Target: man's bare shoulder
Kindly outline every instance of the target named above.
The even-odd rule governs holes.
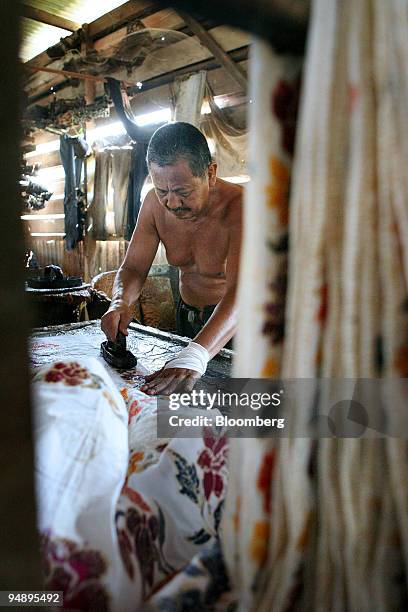
[[[220,196],[224,205],[224,218],[229,225],[241,224],[243,199],[244,191],[241,185],[230,183],[219,178]]]
[[[142,205],[142,209],[145,216],[156,222],[160,217],[163,211],[163,207],[161,206],[156,194],[154,188],[151,188],[148,192],[144,198]]]
[[[147,193],[145,197],[144,198],[142,206],[146,208],[146,210],[153,211],[157,206],[159,204],[157,196],[153,187]]]

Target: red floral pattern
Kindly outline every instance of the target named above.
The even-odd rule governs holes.
[[[223,479],[221,473],[222,468],[226,465],[227,455],[227,444],[226,437],[216,437],[204,429],[204,437],[203,439],[205,447],[198,457],[198,464],[204,472],[203,482],[205,499],[208,500],[212,494],[219,498],[221,497],[223,491],[224,485]]]
[[[141,511],[134,506],[124,511],[120,510],[116,514],[115,520],[121,555],[125,568],[130,578],[134,578],[134,561],[139,566],[142,580],[143,598],[147,596],[154,584],[156,568],[166,574],[174,573],[174,569],[164,558],[162,547],[165,537],[165,525],[164,518],[160,511],[158,516]]]
[[[76,362],[58,362],[49,370],[45,374],[43,379],[47,382],[62,382],[67,385],[72,386],[81,385],[84,380],[90,378],[89,371]]]
[[[74,541],[66,539],[54,537],[47,531],[42,536],[41,544],[46,587],[52,591],[63,591],[64,609],[105,612],[109,611],[109,596],[102,583],[103,577],[107,570],[107,564],[101,553],[95,550],[79,548]]]
[[[78,386],[89,388],[99,389],[104,386],[103,380],[97,375],[91,372],[79,363],[74,361],[66,361],[64,362],[55,362],[50,368],[44,372],[40,372],[35,375],[34,381],[42,381],[48,383],[61,383],[67,386],[73,387]],[[109,396],[108,400],[114,404],[113,400]]]
[[[272,105],[273,113],[280,122],[282,131],[281,144],[282,148],[291,156],[293,156],[295,143],[296,125],[300,93],[300,76],[291,83],[283,79],[278,82],[272,93]]]
[[[273,478],[273,472],[275,460],[275,451],[270,451],[265,454],[258,474],[257,483],[257,487],[263,495],[263,508],[265,513],[270,514],[271,510],[271,485]]]

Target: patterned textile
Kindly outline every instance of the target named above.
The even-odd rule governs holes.
[[[64,606],[68,609],[122,612],[139,610],[144,599],[179,572],[199,552],[216,544],[226,486],[226,458],[227,446],[225,438],[215,438],[204,429],[202,439],[157,439],[156,399],[124,385],[119,373],[112,380],[96,358],[81,358],[74,361],[57,362],[43,368],[34,374],[37,496],[46,588],[64,591]]]
[[[404,168],[408,151],[408,124],[405,109],[408,96],[406,65],[408,54],[408,4],[402,0],[344,0],[315,0],[313,4],[290,202],[289,286],[285,308],[283,276],[277,283],[281,260],[278,215],[285,211],[289,177],[287,162],[268,129],[268,101],[273,80],[274,57],[265,44],[256,45],[253,80],[258,89],[251,119],[251,160],[257,160],[247,199],[247,214],[241,288],[240,326],[237,341],[236,376],[282,376],[286,378],[407,376],[408,334],[407,284],[408,274],[407,174]],[[406,480],[408,450],[406,439],[324,439],[316,441],[297,438],[279,440],[235,440],[231,442],[229,488],[221,530],[223,549],[240,611],[321,610],[394,610],[407,608],[408,534]],[[311,416],[304,411],[305,398],[300,398],[292,405],[297,421]],[[281,161],[270,165],[268,182],[268,150]],[[279,326],[286,307],[285,331]],[[273,206],[266,209],[267,193]],[[310,410],[317,404],[310,398]]]
[[[240,304],[239,327],[237,337],[238,352],[235,362],[235,375],[245,377],[276,376],[279,372],[282,349],[287,264],[289,183],[294,143],[295,123],[298,99],[301,63],[298,59],[276,55],[264,42],[256,41],[252,48],[250,72],[251,97],[256,101],[250,108],[249,153],[251,180],[245,193],[245,237],[241,261]],[[206,552],[206,556],[219,564],[217,573],[197,571],[197,575],[189,569],[202,566],[200,553],[172,582],[150,600],[152,610],[179,610],[185,612],[192,610],[231,610],[237,607],[244,612],[251,610],[256,596],[262,568],[267,558],[271,505],[271,475],[277,464],[276,456],[278,451],[271,440],[232,439],[230,443],[227,505],[221,525],[221,548]],[[231,580],[225,579],[228,570]]]

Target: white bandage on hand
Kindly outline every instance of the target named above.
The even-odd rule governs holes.
[[[210,356],[207,350],[199,344],[191,341],[188,346],[183,349],[173,358],[165,364],[164,369],[175,368],[184,368],[193,370],[197,372],[201,375],[205,373]]]

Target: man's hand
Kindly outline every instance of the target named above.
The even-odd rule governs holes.
[[[109,340],[115,341],[117,336],[118,331],[122,332],[126,337],[128,334],[127,328],[133,317],[131,309],[125,301],[121,300],[113,300],[107,312],[103,316],[101,320],[101,328]]]
[[[193,370],[185,368],[162,368],[162,369],[152,374],[145,377],[146,383],[139,389],[149,395],[169,395],[172,393],[190,392],[193,388],[196,382],[200,377],[199,373]]]

